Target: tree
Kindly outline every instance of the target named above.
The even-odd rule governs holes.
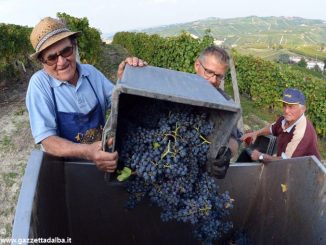
[[[316,64],[313,68],[313,71],[320,72],[321,72],[321,71],[320,67]]]
[[[288,54],[280,54],[278,58],[277,62],[284,64],[286,64],[290,63],[290,58]]]
[[[82,18],[77,18],[69,15],[65,13],[57,13],[57,17],[65,21],[70,30],[75,31],[79,31],[82,33],[78,39],[79,54],[83,63],[87,63],[95,65],[99,62],[102,51],[102,47],[101,33],[96,29],[89,26],[89,22],[86,17]]]
[[[0,23],[0,78],[0,82],[7,79],[8,80],[15,78],[19,72],[19,69],[17,69],[17,64],[27,63],[29,59],[28,58],[31,53],[33,53],[33,49],[31,44],[29,38],[31,32],[31,28],[21,26],[12,24],[4,24]]]
[[[298,66],[301,67],[307,68],[305,67],[307,67],[307,63],[304,58],[300,58],[302,59],[298,62]]]

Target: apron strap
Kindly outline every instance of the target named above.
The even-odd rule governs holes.
[[[100,101],[98,97],[96,92],[95,91],[95,90],[88,77],[86,75],[86,78],[92,89],[97,99],[97,101],[100,105]]]
[[[57,108],[57,104],[55,95],[53,87],[50,85],[52,97],[54,102],[55,116],[55,120],[57,127],[57,134],[60,135],[60,125],[58,121],[58,119],[57,112],[58,112]]]

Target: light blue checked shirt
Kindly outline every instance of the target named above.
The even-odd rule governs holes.
[[[57,106],[57,110],[61,112],[74,112],[86,114],[96,105],[97,101],[96,97],[86,77],[88,77],[100,101],[100,103],[104,114],[111,105],[111,96],[114,86],[111,81],[106,78],[103,74],[94,67],[90,65],[77,63],[77,68],[79,72],[79,78],[75,87],[67,82],[58,80],[50,76],[43,70],[38,71],[31,77],[28,88],[26,98],[26,104],[29,114],[29,118],[33,137],[37,144],[49,136],[57,135],[57,127],[55,119],[55,110],[51,87],[54,89]]]

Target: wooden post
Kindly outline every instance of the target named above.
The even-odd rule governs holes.
[[[235,67],[232,56],[230,51],[228,51],[230,59],[229,64],[231,76],[233,89],[234,97],[236,103],[241,107],[239,90],[238,87],[236,73]],[[239,130],[243,133],[244,133],[244,127],[242,113],[241,116],[238,122],[237,126]]]

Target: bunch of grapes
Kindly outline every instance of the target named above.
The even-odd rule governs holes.
[[[218,193],[218,187],[213,178],[206,173],[205,166],[210,143],[208,139],[214,127],[214,122],[209,119],[209,115],[198,108],[167,102],[157,101],[153,103],[134,105],[133,112],[122,122],[124,134],[121,141],[120,160],[123,164],[133,170],[134,176],[128,180],[127,189],[130,195],[127,207],[132,208],[146,196],[155,204],[162,209],[161,218],[164,222],[173,220],[192,223],[194,229],[194,236],[199,240],[209,243],[220,238],[233,226],[225,221],[233,202],[227,193]]]

